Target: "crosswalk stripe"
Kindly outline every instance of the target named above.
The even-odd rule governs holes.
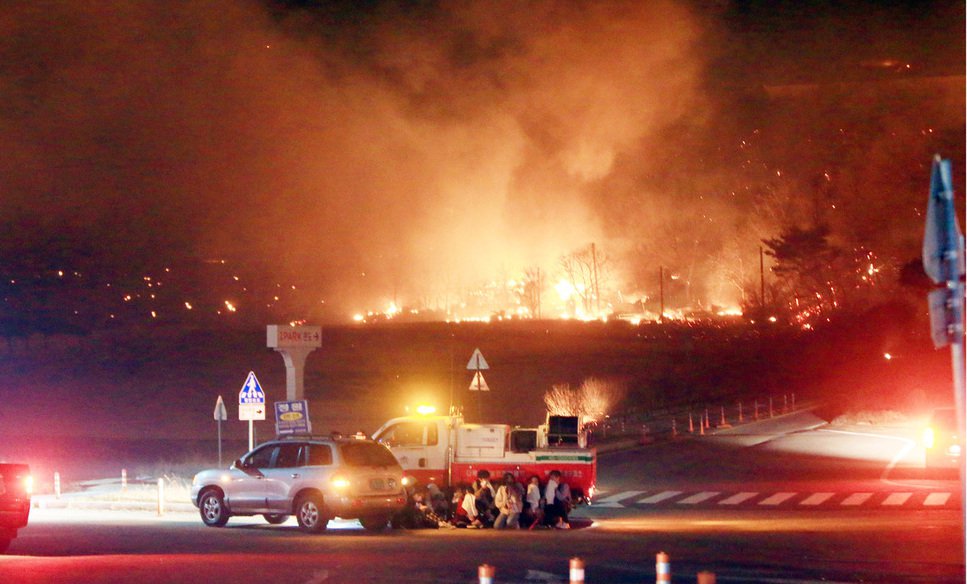
[[[899,506],[904,504],[913,494],[912,492],[898,492],[896,493],[891,493],[882,503],[882,505],[887,506]]]
[[[597,508],[620,508],[625,507],[619,503],[619,501],[639,496],[647,491],[624,491],[593,502],[593,506]]]
[[[820,505],[828,500],[833,497],[836,493],[828,492],[819,492],[811,495],[807,498],[800,502],[800,505],[815,506]]]
[[[946,504],[949,499],[951,495],[950,493],[930,493],[926,498],[923,504],[925,506],[942,506]]]
[[[749,499],[753,498],[759,494],[758,492],[740,492],[719,502],[718,504],[723,505],[737,505]]]
[[[596,508],[626,508],[636,504],[643,505],[653,505],[661,503],[672,503],[680,505],[698,505],[704,503],[731,506],[735,506],[743,504],[775,507],[788,502],[801,493],[795,492],[764,493],[767,497],[756,503],[755,499],[762,493],[749,491],[737,492],[706,491],[689,493],[682,491],[662,491],[636,501],[634,499],[648,492],[640,490],[618,492],[594,501],[592,506]],[[816,492],[801,494],[806,497],[797,503],[801,506],[819,506],[829,502],[838,495],[846,497],[838,503],[844,507],[858,507],[868,503],[875,497],[884,497],[878,504],[885,507],[943,507],[951,501],[953,492],[929,492],[921,503],[915,492],[856,492],[852,493]],[[718,496],[723,496],[722,500],[712,501]],[[678,496],[685,496],[681,500],[674,501]]]
[[[697,504],[712,498],[720,494],[720,492],[700,492],[700,493],[693,495],[682,500],[678,501],[678,504]]]
[[[855,493],[843,500],[841,503],[842,506],[857,506],[861,505],[870,499],[873,495],[873,493]]]
[[[658,503],[682,494],[682,491],[665,491],[658,494],[641,500],[636,503],[643,504],[653,504]]]
[[[778,505],[784,502],[793,497],[799,493],[791,492],[781,492],[773,495],[765,499],[758,504],[761,505],[770,505],[768,506]]]

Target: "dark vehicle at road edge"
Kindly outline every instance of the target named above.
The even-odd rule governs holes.
[[[12,540],[16,538],[18,529],[27,526],[30,510],[33,479],[27,464],[0,463],[0,553],[6,551]]]
[[[923,433],[923,445],[925,449],[925,469],[929,471],[935,469],[954,469],[959,466],[963,445],[958,435],[956,413],[953,408],[938,408],[933,411],[929,422]]]

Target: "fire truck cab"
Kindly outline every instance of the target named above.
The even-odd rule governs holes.
[[[512,427],[506,424],[467,424],[459,413],[447,416],[435,415],[406,416],[389,420],[372,436],[391,450],[408,476],[423,484],[432,482],[446,488],[474,481],[479,470],[488,470],[494,478],[510,471],[522,483],[535,474],[544,482],[552,470],[559,470],[576,499],[590,500],[594,493],[596,477],[596,451],[586,447],[586,438],[577,416],[548,416],[546,423],[535,428]]]

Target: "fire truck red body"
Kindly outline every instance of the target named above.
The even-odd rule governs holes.
[[[480,470],[488,470],[495,479],[506,472],[512,473],[523,483],[534,474],[544,482],[552,470],[559,470],[575,497],[589,500],[594,495],[596,476],[596,451],[585,446],[585,438],[577,417],[549,416],[547,423],[536,428],[518,428],[503,424],[466,424],[461,415],[442,416],[422,415],[390,419],[374,434],[374,438],[388,447],[396,457],[406,473],[422,484],[433,482],[441,486],[450,487],[472,482]]]

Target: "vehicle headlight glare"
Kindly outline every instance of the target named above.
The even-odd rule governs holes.
[[[924,447],[928,449],[933,448],[934,444],[934,433],[933,429],[928,427],[924,431],[922,436]]]

